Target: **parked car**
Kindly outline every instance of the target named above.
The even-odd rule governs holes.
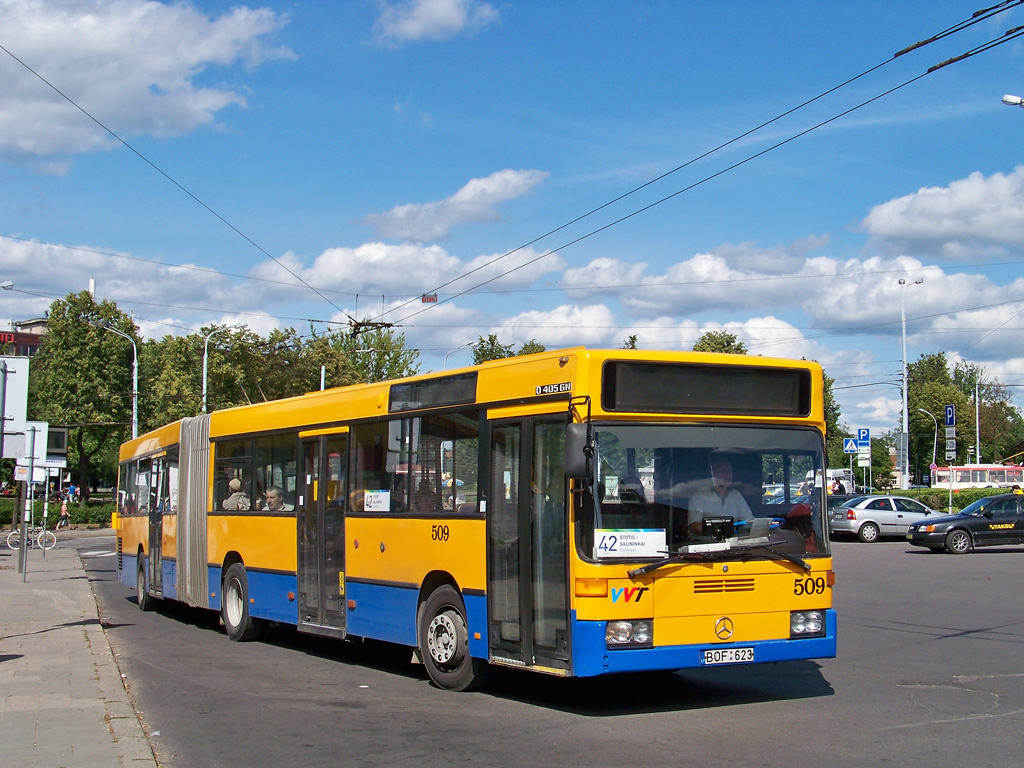
[[[827,496],[827,509],[831,510],[838,506],[849,506],[854,504],[854,500],[862,498],[865,494],[831,494]]]
[[[932,516],[937,517],[941,514],[914,499],[899,496],[867,495],[853,498],[846,503],[833,507],[829,515],[829,528],[831,534],[854,534],[863,542],[869,543],[877,541],[882,536],[901,536],[906,534],[910,526]]]
[[[906,538],[912,545],[926,547],[935,552],[947,551],[952,554],[965,554],[975,547],[1024,543],[1024,510],[1022,506],[1023,495],[1014,493],[982,498],[966,507],[958,514],[939,517],[915,523],[909,527]]]

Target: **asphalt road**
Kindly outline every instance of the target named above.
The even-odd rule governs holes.
[[[887,764],[906,766],[1021,766],[1024,725],[1024,548],[981,550],[966,556],[935,555],[894,540],[871,545],[836,542],[836,606],[839,617],[839,655],[837,659],[584,680],[565,680],[501,669],[486,691],[458,695],[433,688],[422,668],[408,664],[409,651],[375,643],[337,643],[278,629],[260,643],[229,642],[214,614],[167,604],[148,614],[137,610],[133,592],[114,581],[113,538],[76,541],[98,596],[109,638],[163,766],[170,768],[387,765],[562,766],[861,766]]]

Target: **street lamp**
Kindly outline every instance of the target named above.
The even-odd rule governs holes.
[[[444,365],[443,370],[447,370],[447,361],[449,356],[454,352],[473,344],[473,342],[469,341],[447,352],[444,358]]]
[[[234,326],[226,326],[215,329],[206,335],[204,344],[203,363],[202,390],[202,401],[201,412],[205,414],[207,411],[207,395],[208,373],[208,347],[210,339],[215,334],[226,331],[235,330],[240,330],[245,326],[239,325]]]
[[[936,416],[929,411],[922,408],[917,408],[918,411],[925,413],[931,417],[934,423],[933,450],[931,466],[930,468],[936,465],[937,434],[938,429]]]
[[[900,470],[902,475],[901,486],[905,491],[908,487],[909,465],[908,445],[909,419],[908,388],[909,380],[906,347],[906,326],[905,303],[905,293],[907,282],[905,278],[900,278],[898,282],[902,288],[901,295],[902,350],[903,394],[903,430],[901,438],[902,457]],[[913,284],[918,285],[923,283],[923,278],[918,277]]]
[[[1024,108],[1024,99],[1018,96],[1010,95],[1004,95],[1002,98],[1002,103],[1009,106],[1015,106]]]
[[[133,337],[120,331],[112,326],[109,321],[101,320],[95,323],[96,327],[101,329],[110,331],[130,341],[132,345],[133,353],[132,386],[132,438],[135,439],[138,435],[138,359],[137,346]]]

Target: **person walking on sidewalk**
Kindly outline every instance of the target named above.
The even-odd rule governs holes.
[[[70,521],[68,509],[68,501],[66,497],[62,499],[59,519],[56,526],[57,529],[69,526]]]

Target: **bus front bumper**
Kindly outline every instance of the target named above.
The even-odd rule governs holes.
[[[573,644],[573,674],[580,677],[629,672],[668,670],[714,666],[702,663],[707,650],[722,651],[753,648],[753,663],[761,663],[836,657],[836,632],[837,618],[834,609],[827,609],[824,636],[812,638],[766,640],[737,643],[711,643],[687,645],[659,646],[648,648],[608,648],[605,640],[607,621],[574,621]],[[736,662],[719,666],[742,664],[747,662]]]

